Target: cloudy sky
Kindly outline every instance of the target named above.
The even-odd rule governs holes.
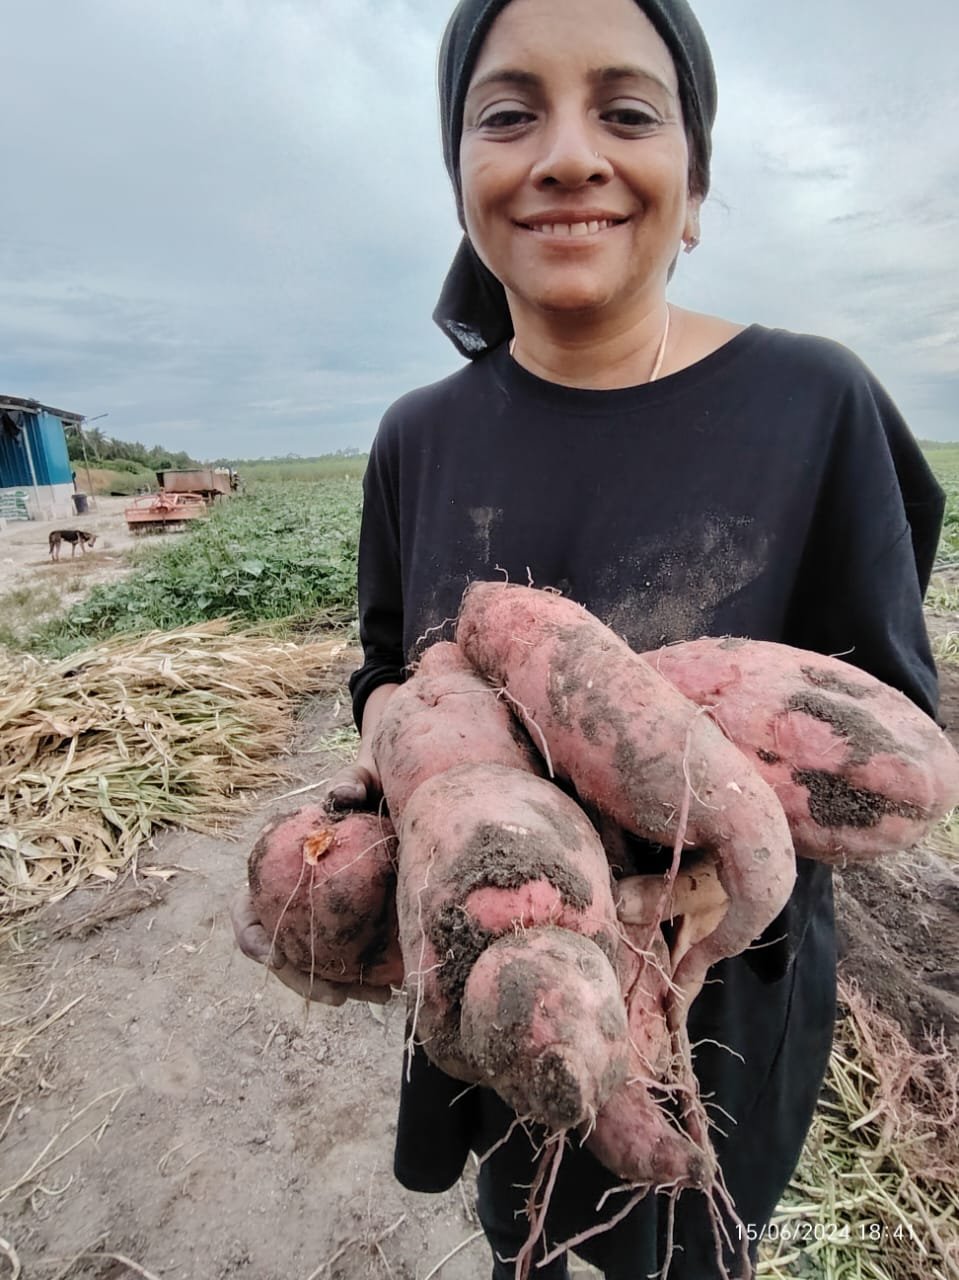
[[[0,153],[5,198],[0,219],[0,392],[37,398],[94,417],[107,433],[209,457],[315,453],[369,443],[385,405],[403,391],[456,369],[458,357],[429,319],[458,231],[440,157],[434,86],[435,52],[453,0],[3,0]],[[713,47],[721,83],[713,184],[701,249],[680,264],[673,300],[738,319],[827,334],[854,348],[887,384],[919,437],[959,440],[959,6],[949,0],[813,0],[790,5],[761,0],[698,0],[696,7]]]

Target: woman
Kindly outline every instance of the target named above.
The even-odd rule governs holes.
[[[469,580],[502,576],[559,589],[587,607],[641,650],[703,634],[743,635],[845,656],[935,713],[937,683],[920,610],[942,516],[942,497],[899,415],[878,383],[848,351],[827,342],[701,315],[667,305],[666,288],[681,249],[699,243],[699,209],[707,192],[716,89],[707,42],[684,0],[462,0],[446,33],[439,67],[445,154],[465,235],[435,316],[470,364],[449,379],[405,396],[384,416],[366,475],[359,586],[364,662],[351,685],[364,746],[333,789],[339,804],[374,803],[378,779],[367,744],[383,708],[422,640],[441,637]],[[689,1016],[698,1078],[718,1120],[715,1140],[727,1186],[750,1236],[767,1222],[797,1162],[825,1071],[834,1017],[835,954],[830,870],[802,860],[792,901],[751,952],[717,966]],[[402,1091],[395,1171],[406,1187],[437,1192],[457,1180],[469,1149],[488,1151],[509,1130],[512,1116],[489,1090],[465,1091],[417,1053]],[[519,1129],[481,1166],[478,1210],[494,1253],[494,1277],[505,1278],[528,1230],[521,1212],[533,1169],[530,1141]],[[665,1201],[651,1194],[620,1224],[580,1248],[611,1280],[637,1280],[663,1266]],[[614,1180],[587,1152],[575,1149],[562,1162],[546,1235],[561,1242],[616,1211],[596,1206]],[[717,1276],[716,1245],[702,1196],[687,1194],[678,1201],[672,1277]],[[247,916],[240,924],[241,945],[263,958],[266,941]],[[564,1259],[533,1273],[551,1280],[567,1275]],[[336,1003],[345,993],[323,985],[312,995]]]

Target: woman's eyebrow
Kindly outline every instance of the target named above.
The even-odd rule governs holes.
[[[638,66],[624,65],[602,67],[589,73],[589,78],[593,83],[604,84],[621,80],[637,80],[645,82],[657,88],[670,97],[675,97],[675,91],[659,77],[653,73]]]
[[[638,66],[626,64],[622,65],[601,67],[589,72],[588,79],[595,84],[602,85],[625,80],[641,81],[653,86],[671,98],[676,96],[675,91],[655,74]],[[534,73],[516,68],[499,68],[491,71],[481,76],[470,85],[469,96],[490,85],[512,85],[525,88],[542,88],[543,79]]]
[[[470,95],[485,87],[495,84],[501,84],[514,85],[522,87],[541,87],[542,81],[540,77],[530,72],[517,69],[503,68],[488,72],[474,81],[469,88]]]

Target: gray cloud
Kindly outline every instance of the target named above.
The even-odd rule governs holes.
[[[314,452],[369,442],[382,410],[397,394],[455,369],[458,360],[429,317],[458,234],[435,122],[434,57],[451,0],[171,0],[160,6],[116,0],[13,0],[5,8],[0,161],[9,181],[0,226],[0,391],[41,398],[91,415],[109,411],[108,432],[189,449],[198,455]],[[704,217],[704,244],[676,276],[675,300],[734,317],[830,335],[856,349],[886,383],[919,435],[958,438],[959,288],[956,283],[959,158],[954,53],[959,26],[951,0],[916,0],[907,9],[888,0],[808,0],[804,6],[772,6],[757,0],[698,0],[716,57],[721,93],[712,197]]]

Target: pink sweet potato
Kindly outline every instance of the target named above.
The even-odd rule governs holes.
[[[462,998],[461,1035],[464,1055],[481,1082],[491,1085],[519,1116],[530,1116],[554,1130],[565,1129],[594,1118],[598,1109],[625,1079],[626,1018],[616,976],[606,956],[595,943],[566,929],[546,926],[503,936],[484,949],[469,973]]]
[[[797,854],[829,862],[860,861],[908,848],[922,838],[959,800],[959,756],[936,724],[902,694],[860,670],[840,660],[769,642],[707,638],[672,646],[644,655],[647,661],[687,697],[703,707],[734,743],[746,753],[762,777],[773,787],[789,821]]]
[[[671,1050],[667,1019],[670,995],[671,968],[669,950],[658,923],[652,931],[625,924],[621,918],[620,925],[626,941],[620,946],[619,971],[620,986],[625,1004],[630,1040],[630,1076],[640,1076],[648,1081],[661,1079],[666,1071]]]
[[[585,1144],[606,1168],[628,1183],[706,1190],[714,1184],[717,1167],[716,1158],[710,1144],[699,1146],[670,1119],[663,1107],[652,1095],[646,1082],[635,1079],[617,1089],[601,1110],[595,1125],[587,1135]]]
[[[787,824],[774,792],[758,775],[752,765],[707,716],[588,611],[553,593],[500,583],[476,583],[463,596],[456,639],[477,670],[507,693],[558,776],[571,782],[582,801],[600,810],[630,833],[661,843],[681,842],[711,853],[730,906],[714,932],[694,944],[679,965],[673,979],[692,1000],[712,963],[746,949],[787,903],[795,878],[794,854]]]
[[[373,985],[401,985],[403,976],[395,908],[396,838],[389,820],[365,812],[333,817],[319,805],[309,805],[272,821],[261,833],[251,853],[248,868],[250,891],[261,922],[292,966],[320,978],[347,983],[367,982]]]
[[[422,782],[455,766],[467,763],[494,763],[529,772],[542,772],[541,762],[523,730],[495,690],[475,672],[457,645],[442,641],[429,647],[411,678],[390,697],[373,739],[372,748],[390,813],[398,821],[411,795]]]
[[[546,925],[590,938],[614,982],[618,930],[606,857],[595,831],[577,805],[551,783],[521,771],[494,764],[456,766],[420,785],[407,802],[399,827],[401,855],[397,894],[401,942],[408,981],[415,995],[415,1034],[432,1060],[456,1078],[492,1084],[479,1055],[464,1046],[461,1023],[465,989],[475,964],[498,937],[532,934]],[[579,1078],[579,1096],[592,1104],[604,1099],[614,1080],[608,1049],[597,1041],[591,1079]],[[620,1057],[626,1061],[625,1018],[620,999]],[[537,1046],[529,1043],[516,1069],[528,1068]]]

